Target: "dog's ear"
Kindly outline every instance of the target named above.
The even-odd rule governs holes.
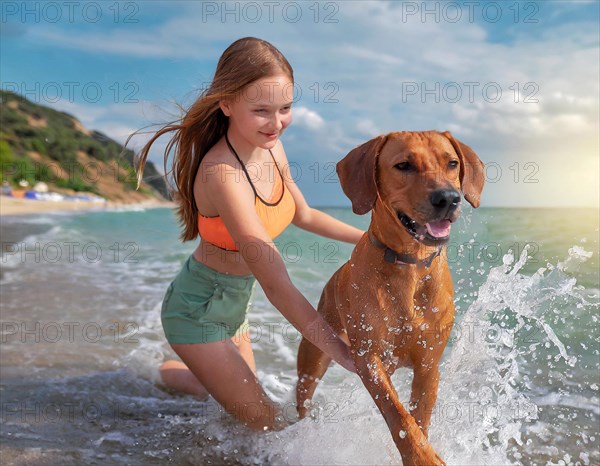
[[[336,170],[343,190],[347,197],[351,200],[353,212],[359,215],[362,215],[370,211],[374,206],[377,197],[376,174],[376,167],[377,157],[381,150],[387,139],[387,135],[381,135],[355,148],[347,154],[345,158],[336,164]]]
[[[460,175],[461,189],[466,200],[475,208],[479,207],[480,203],[480,198],[483,188],[485,180],[484,169],[484,164],[473,150],[468,146],[462,143],[453,137],[447,130],[442,134],[450,141],[461,161]]]

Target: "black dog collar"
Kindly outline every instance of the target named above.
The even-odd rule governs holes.
[[[440,255],[443,248],[443,246],[439,246],[435,252],[431,254],[428,258],[421,260],[416,259],[414,256],[397,252],[388,247],[375,237],[370,229],[368,233],[370,241],[375,246],[384,250],[384,260],[389,263],[400,265],[406,265],[423,264],[427,267],[430,267],[434,259]]]

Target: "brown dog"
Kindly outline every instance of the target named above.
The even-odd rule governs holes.
[[[361,215],[373,210],[370,228],[356,246],[349,261],[336,271],[323,290],[317,310],[351,348],[357,372],[385,419],[405,466],[444,464],[427,440],[427,431],[437,395],[439,375],[438,365],[454,321],[453,288],[447,262],[441,256],[443,246],[448,241],[451,225],[459,216],[460,190],[472,207],[479,207],[484,181],[483,163],[469,147],[456,140],[447,132],[399,132],[377,137],[351,151],[336,167],[343,190],[351,200],[354,213]],[[301,418],[307,414],[306,401],[312,398],[318,381],[326,371],[331,359],[304,338],[299,346],[298,363],[297,408]],[[401,403],[389,377],[401,366],[413,368],[414,374],[409,413]]]

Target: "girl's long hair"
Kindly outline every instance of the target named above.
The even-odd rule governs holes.
[[[175,149],[171,170],[176,189],[169,189],[171,195],[177,204],[177,214],[182,230],[180,237],[182,242],[193,240],[198,236],[197,213],[194,198],[193,186],[201,162],[204,156],[226,133],[228,126],[228,120],[219,107],[220,100],[236,98],[249,85],[257,80],[284,72],[293,82],[293,69],[281,52],[268,42],[258,38],[248,37],[237,40],[225,50],[219,60],[212,83],[188,109],[180,120],[169,123],[161,128],[143,147],[136,158],[137,188],[140,186],[145,165],[151,146],[158,138],[167,133],[174,132],[164,152],[164,169],[167,186],[171,186],[168,181],[167,162],[171,150]],[[129,136],[126,143],[138,132]]]

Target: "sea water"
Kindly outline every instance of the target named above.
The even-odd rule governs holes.
[[[191,396],[171,392],[159,383],[158,366],[174,356],[162,333],[159,314],[162,294],[196,244],[178,242],[177,220],[170,209],[123,210],[2,218],[0,387],[2,418],[0,429],[2,464],[374,464],[398,464],[402,462],[383,418],[358,377],[333,364],[317,388],[309,417],[279,432],[253,434],[233,421],[212,399],[202,403]],[[431,420],[430,439],[436,451],[451,465],[556,464],[600,465],[599,348],[598,315],[599,290],[598,249],[598,211],[581,209],[482,209],[466,211],[455,225],[444,257],[450,262],[455,288],[456,322],[441,364],[438,400]],[[300,335],[268,301],[257,285],[249,316],[259,379],[270,397],[280,404],[287,418],[294,421],[295,358]],[[348,258],[354,245],[328,240],[291,226],[276,241],[295,285],[315,306],[326,281]],[[355,216],[350,209],[323,208],[328,214],[366,230],[370,216]],[[409,402],[412,372],[401,368],[392,378],[403,403]]]

